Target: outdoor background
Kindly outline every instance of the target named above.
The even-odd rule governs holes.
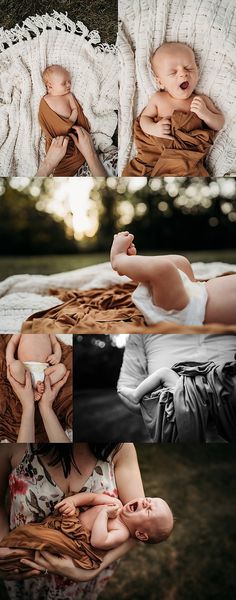
[[[128,410],[123,404],[116,391],[120,371],[126,342],[128,336],[124,334],[110,335],[86,335],[73,335],[73,403],[74,427],[73,438],[74,442],[81,441],[95,441],[99,442],[110,441],[117,442],[126,441],[151,442],[150,438],[143,421],[142,417]]]
[[[145,545],[138,542],[135,548],[122,559],[114,575],[99,600],[234,600],[236,596],[235,563],[236,547],[236,514],[235,510],[236,494],[236,444],[221,444],[185,446],[179,445],[157,445],[144,444],[137,446],[139,461],[146,494],[152,496],[161,496],[169,502],[175,517],[175,527],[173,533],[167,542],[159,545]],[[0,599],[8,599],[0,581]]]
[[[192,261],[223,261],[236,264],[236,184],[234,178],[215,179],[201,178],[154,178],[147,181],[147,178],[93,178],[0,178],[0,273],[1,279],[13,274],[24,273],[35,273],[46,274],[65,271],[103,262],[109,260],[109,252],[114,232],[129,229],[135,236],[135,241],[139,253],[154,254],[172,252],[183,253]]]
[[[117,0],[90,0],[86,2],[83,0],[39,0],[27,0],[27,3],[20,0],[0,0],[0,26],[9,29],[13,27],[17,24],[21,25],[23,20],[30,16],[45,14],[50,14],[55,10],[58,12],[66,13],[69,18],[74,21],[81,21],[87,26],[89,30],[98,30],[100,34],[102,42],[115,43],[117,31]]]

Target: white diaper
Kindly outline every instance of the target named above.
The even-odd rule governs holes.
[[[184,272],[178,269],[186,291],[189,297],[189,301],[186,307],[180,311],[172,310],[166,310],[160,307],[156,306],[153,302],[150,290],[145,284],[139,284],[138,286],[132,295],[133,302],[142,313],[145,319],[146,325],[154,324],[163,321],[173,322],[181,324],[192,325],[202,325],[204,321],[207,301],[208,297],[205,282],[192,282]]]
[[[45,370],[49,365],[49,363],[45,363],[29,361],[27,362],[23,362],[23,363],[31,375],[32,383],[32,384],[35,389],[37,381],[38,382],[43,382],[45,377]]]

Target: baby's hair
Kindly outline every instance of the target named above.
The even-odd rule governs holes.
[[[144,541],[144,543],[151,544],[157,544],[163,542],[167,540],[171,534],[173,530],[175,521],[171,508],[167,505],[171,516],[172,518],[172,523],[168,526],[158,530],[160,531],[153,532],[149,535],[148,539]]]
[[[42,74],[42,78],[46,86],[50,83],[50,76],[54,74],[57,69],[61,69],[66,70],[65,68],[60,65],[53,64],[45,68]]]

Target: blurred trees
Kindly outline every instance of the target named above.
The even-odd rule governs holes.
[[[236,231],[236,200],[235,181],[232,177],[228,179],[194,178],[156,178],[148,180],[144,178],[143,186],[137,189],[138,179],[134,182],[128,178],[108,178],[107,183],[102,180],[97,180],[90,196],[97,203],[99,215],[99,225],[96,237],[96,248],[102,250],[109,247],[114,233],[121,230],[130,229],[134,235],[138,247],[144,250],[186,249],[191,250],[202,249],[231,248],[235,247]]]
[[[118,378],[121,366],[124,349],[117,346],[112,335],[87,335],[74,335],[73,350],[73,368],[74,386],[76,389],[115,388]]]
[[[21,178],[13,179],[0,178],[0,254],[4,255],[57,254],[63,254],[77,252],[77,245],[73,237],[73,232],[68,232],[63,221],[59,221],[48,213],[38,209],[39,199],[45,197],[53,193],[53,187],[52,180],[46,178],[30,179]]]

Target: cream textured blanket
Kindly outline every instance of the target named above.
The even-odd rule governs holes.
[[[100,43],[100,37],[97,31],[89,31],[82,22],[73,23],[65,14],[55,12],[51,15],[36,16],[27,18],[22,25],[8,31],[0,28],[0,120],[1,124],[0,137],[0,175],[32,176],[36,173],[40,161],[44,155],[44,146],[38,121],[38,111],[40,99],[46,92],[41,74],[46,66],[52,64],[61,64],[70,72],[72,79],[72,91],[82,106],[91,127],[91,131],[96,147],[103,152],[110,148],[117,121],[116,112],[118,102],[117,79],[117,60],[115,46]]]
[[[31,315],[36,312],[53,307],[62,303],[56,296],[50,295],[50,290],[61,288],[66,290],[73,289],[84,290],[104,288],[106,289],[114,285],[121,285],[130,282],[129,278],[125,276],[120,276],[112,270],[109,262],[62,273],[58,273],[51,275],[30,275],[26,274],[11,276],[0,282],[0,329],[1,333],[14,333],[20,331],[22,323]],[[236,271],[236,265],[219,262],[207,263],[199,262],[192,264],[195,276],[200,279],[208,278],[232,271]]]
[[[209,172],[216,177],[236,172],[236,79],[235,75],[236,65],[236,0],[119,0],[119,15],[121,23],[119,38],[120,81],[119,150],[119,162],[118,171],[120,175],[126,164],[136,154],[132,143],[133,133],[133,121],[146,105],[150,97],[157,89],[150,65],[150,58],[155,49],[165,41],[179,41],[187,44],[193,48],[199,65],[200,76],[197,92],[207,94],[222,111],[225,117],[225,126],[219,133],[209,154],[207,162]]]

